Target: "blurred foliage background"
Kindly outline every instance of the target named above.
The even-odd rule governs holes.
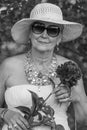
[[[2,60],[9,56],[12,56],[16,54],[21,53],[27,49],[25,45],[20,45],[14,42],[11,36],[10,30],[14,23],[23,18],[29,17],[30,12],[33,7],[38,3],[43,2],[48,2],[53,3],[57,5],[59,5],[62,10],[64,15],[64,19],[71,21],[79,22],[83,24],[84,26],[83,32],[81,36],[77,39],[71,42],[65,43],[64,44],[62,43],[60,44],[58,53],[73,60],[78,63],[82,71],[83,75],[84,84],[86,92],[87,94],[87,0],[0,0],[0,62],[2,62]]]
[[[18,44],[12,39],[10,31],[11,31],[11,27],[12,27],[14,23],[23,18],[29,17],[30,12],[33,7],[37,4],[41,2],[46,2],[53,3],[57,5],[59,5],[63,12],[64,18],[65,19],[71,21],[79,22],[83,24],[84,26],[83,32],[81,36],[77,39],[73,41],[66,43],[61,43],[59,47],[59,51],[57,53],[73,60],[78,64],[81,69],[83,74],[83,79],[86,93],[87,95],[87,0],[0,0],[0,63],[6,58],[17,54],[22,53],[27,50],[28,46],[29,48],[29,42],[26,46],[25,44],[21,45]],[[87,130],[87,127],[83,126],[85,127],[81,127],[81,129],[77,128],[80,130]],[[73,123],[72,118],[70,118],[71,120],[71,124]]]

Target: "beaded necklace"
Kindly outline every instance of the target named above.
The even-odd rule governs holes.
[[[46,71],[44,71],[45,73],[42,72],[38,70],[34,63],[32,59],[32,55],[30,50],[27,54],[26,52],[25,66],[24,64],[25,72],[26,76],[29,83],[30,84],[40,86],[44,85],[48,85],[52,83],[50,82],[49,78],[53,78],[56,77],[56,72],[55,71],[57,67],[57,60],[56,55],[53,55],[52,60],[50,65]]]

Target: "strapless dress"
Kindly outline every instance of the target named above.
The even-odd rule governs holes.
[[[39,97],[43,97],[43,99],[47,99],[46,98],[52,91],[52,86],[50,85],[44,86],[40,86],[40,89],[39,86],[24,84],[26,85],[19,85],[13,86],[7,89],[5,93],[5,101],[7,105],[8,108],[12,110],[16,111],[15,107],[21,106],[25,106],[31,108],[32,104],[32,100],[31,93],[27,90],[30,90],[36,93]],[[55,99],[55,95],[51,95],[49,99],[46,102],[46,104],[51,106],[54,110],[55,112],[54,116],[55,120],[56,123],[63,126],[65,130],[70,130],[67,119],[67,114],[66,112],[69,105],[69,103],[62,103],[61,105],[57,103]],[[34,128],[34,130],[50,130],[50,128],[44,126],[41,126]],[[3,130],[8,130],[8,127],[5,123],[2,129]]]

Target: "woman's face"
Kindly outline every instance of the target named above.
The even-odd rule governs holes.
[[[61,39],[61,28],[60,24],[59,26],[55,24],[48,23],[44,22],[46,23],[42,22],[36,22],[32,25],[31,29],[30,38],[31,38],[32,46],[33,47],[37,49],[37,50],[44,51],[53,50],[57,43],[57,45],[60,43]]]

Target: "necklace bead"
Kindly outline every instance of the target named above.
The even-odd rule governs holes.
[[[53,78],[56,77],[56,71],[55,73],[57,66],[57,59],[55,55],[53,55],[51,62],[51,63],[48,68],[47,70],[43,70],[43,71],[38,70],[38,69],[35,65],[32,59],[32,55],[30,50],[27,54],[26,52],[25,66],[24,64],[25,72],[26,76],[29,83],[29,84],[41,86],[43,85],[47,85],[51,84],[49,78]]]

